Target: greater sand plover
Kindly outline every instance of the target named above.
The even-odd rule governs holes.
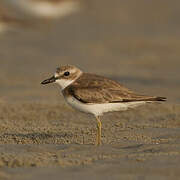
[[[80,7],[80,3],[79,0],[11,0],[9,1],[15,5],[15,6],[28,13],[34,16],[42,18],[57,18],[66,16],[74,12],[78,11]]]
[[[93,114],[97,121],[97,130],[96,145],[101,145],[101,124],[100,117],[103,113],[113,111],[124,111],[138,106],[143,105],[149,102],[164,101],[167,99],[165,97],[151,96],[141,95],[134,92],[125,87],[118,82],[115,81],[102,76],[97,75],[83,72],[75,66],[69,65],[58,67],[55,73],[52,77],[41,82],[41,84],[56,83],[61,87],[62,93],[65,99],[69,105],[78,110],[87,113]]]

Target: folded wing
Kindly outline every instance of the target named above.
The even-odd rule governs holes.
[[[140,95],[135,93],[117,82],[100,76],[94,75],[85,74],[73,84],[66,88],[65,91],[69,94],[73,95],[75,98],[84,103],[111,103],[140,101],[164,101],[167,99],[163,97],[150,96]]]
[[[84,103],[113,103],[124,102],[143,101],[163,101],[166,99],[162,97],[146,96],[142,95],[138,95],[134,93],[131,93],[119,90],[108,89],[98,88],[100,87],[76,88],[70,87],[69,90],[70,92],[75,98]]]

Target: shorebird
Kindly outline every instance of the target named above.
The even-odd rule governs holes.
[[[96,145],[101,145],[101,123],[100,116],[107,112],[114,111],[124,111],[138,106],[143,105],[149,102],[164,101],[167,99],[165,97],[151,96],[141,95],[130,90],[122,85],[118,82],[105,77],[93,74],[83,72],[78,68],[74,66],[70,65],[66,65],[57,68],[55,73],[52,77],[45,80],[41,82],[41,84],[56,83],[60,86],[63,95],[68,104],[74,108],[80,111],[87,113],[93,114],[97,121],[97,128]]]
[[[63,17],[68,15],[79,10],[80,6],[80,4],[79,0],[11,0],[10,2],[14,4],[15,6],[28,13],[34,16],[42,18],[54,18]]]

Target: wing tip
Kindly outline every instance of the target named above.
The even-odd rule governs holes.
[[[168,99],[165,97],[156,97],[156,101],[166,101]]]

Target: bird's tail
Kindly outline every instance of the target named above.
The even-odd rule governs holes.
[[[157,101],[166,101],[168,99],[165,97],[155,97],[154,100]]]
[[[135,96],[133,99],[133,101],[143,101],[154,102],[161,101],[165,101],[168,99],[166,97],[152,96],[146,96],[143,95],[139,96]],[[126,100],[126,102],[128,102],[132,101],[132,99],[130,100]]]

